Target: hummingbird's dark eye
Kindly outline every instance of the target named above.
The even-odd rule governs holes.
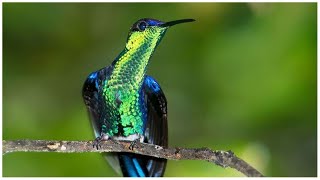
[[[144,21],[140,22],[137,26],[139,30],[140,31],[144,31],[146,29],[147,25],[148,24]]]

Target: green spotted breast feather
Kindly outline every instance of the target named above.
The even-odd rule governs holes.
[[[126,46],[126,47],[113,64],[113,69],[109,79],[106,80],[103,86],[103,95],[105,99],[106,106],[108,109],[106,120],[109,127],[105,128],[108,135],[111,136],[117,135],[128,136],[134,134],[142,134],[144,129],[144,122],[146,119],[146,108],[144,102],[144,98],[141,89],[142,84],[145,77],[146,68],[154,50],[157,45],[166,31],[166,28],[161,28],[151,27],[142,32],[130,32]]]

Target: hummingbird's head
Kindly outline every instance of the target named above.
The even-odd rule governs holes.
[[[134,23],[129,32],[126,47],[128,49],[136,48],[140,47],[144,45],[155,48],[157,45],[161,40],[165,33],[168,28],[176,24],[195,21],[192,19],[185,19],[167,22],[163,22],[155,19],[146,18],[138,20],[136,23]]]

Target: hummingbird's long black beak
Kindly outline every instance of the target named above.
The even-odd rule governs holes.
[[[182,23],[192,22],[196,20],[192,19],[180,19],[182,20],[177,20],[164,23],[165,24],[160,25],[160,27],[167,27]]]

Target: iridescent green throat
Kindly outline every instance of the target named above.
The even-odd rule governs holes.
[[[109,79],[104,83],[103,92],[107,106],[109,107],[109,122],[112,126],[106,129],[106,134],[112,136],[121,134],[121,136],[128,136],[134,134],[142,134],[144,129],[143,125],[144,121],[144,109],[141,103],[142,103],[140,91],[145,75],[146,70],[149,60],[153,53],[158,43],[161,38],[158,34],[160,39],[152,38],[151,40],[140,34],[133,34],[128,41],[125,49],[114,62],[113,70]]]

